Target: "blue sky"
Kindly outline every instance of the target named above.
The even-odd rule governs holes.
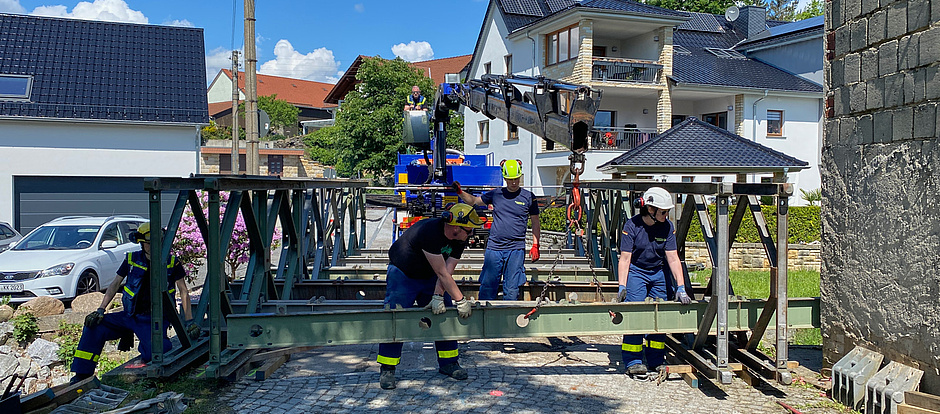
[[[384,0],[353,0],[315,1],[255,0],[256,47],[260,73],[334,83],[358,55],[378,55],[388,58],[399,56],[406,60],[417,61],[472,54],[487,6],[487,0],[442,0],[422,2],[404,2]],[[17,13],[154,24],[175,25],[204,28],[207,60],[207,77],[210,81],[221,67],[229,68],[233,39],[233,6],[235,17],[234,48],[244,50],[243,0],[0,0],[0,13]]]

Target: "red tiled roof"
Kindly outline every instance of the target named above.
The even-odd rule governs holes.
[[[209,111],[208,112],[210,117],[218,117],[219,114],[226,111],[231,112],[232,106],[232,102],[218,102],[214,103],[209,103],[208,106]]]
[[[257,96],[267,96],[276,94],[278,99],[284,100],[295,105],[316,108],[326,108],[337,107],[333,104],[325,103],[324,100],[329,92],[333,89],[334,85],[326,83],[267,75],[257,74]],[[238,80],[240,88],[243,92],[246,78],[244,72],[239,72]],[[222,69],[223,73],[231,79],[231,69]]]
[[[473,55],[465,55],[453,57],[411,63],[417,68],[433,80],[434,84],[437,85],[444,82],[444,75],[451,73],[460,73],[470,61]],[[333,104],[337,103],[358,83],[356,76],[363,59],[370,58],[369,56],[359,55],[325,97],[323,101]]]

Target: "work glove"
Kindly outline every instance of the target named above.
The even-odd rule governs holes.
[[[200,337],[201,333],[201,329],[198,325],[193,322],[195,321],[191,319],[185,322],[186,327],[186,331],[189,338],[194,341]]]
[[[105,308],[98,308],[97,310],[88,314],[85,319],[84,326],[88,328],[93,328],[99,325],[103,320],[105,313]]]
[[[443,295],[434,294],[429,304],[426,308],[430,308],[434,314],[442,314],[446,312]]]
[[[472,312],[470,303],[465,297],[460,300],[455,302],[457,307],[458,314],[461,319],[466,319],[470,317]]]
[[[617,297],[617,302],[625,302],[626,300],[627,294],[627,290],[625,285],[619,285],[619,287]]]
[[[463,193],[460,183],[458,181],[454,181],[451,186],[454,191],[455,191],[457,195],[459,195]]]
[[[690,297],[686,292],[685,286],[683,284],[682,286],[678,286],[676,294],[676,299],[682,303],[683,305],[687,305],[691,303],[691,299]]]
[[[538,261],[540,257],[539,244],[535,243],[532,246],[531,250],[530,248],[530,255],[533,263]]]

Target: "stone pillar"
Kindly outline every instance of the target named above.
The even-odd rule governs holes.
[[[673,32],[671,27],[659,29],[658,34],[660,38],[660,53],[659,62],[663,67],[660,75],[659,84],[661,89],[658,94],[657,109],[657,132],[661,133],[672,127],[672,112],[671,91],[672,87],[668,80],[673,72]]]

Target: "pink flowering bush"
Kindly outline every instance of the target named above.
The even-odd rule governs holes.
[[[188,274],[187,278],[191,281],[195,278],[198,268],[205,263],[207,252],[206,246],[191,209],[188,204],[184,211],[172,251],[180,260],[186,269]],[[229,281],[233,279],[237,269],[243,264],[249,262],[250,245],[245,222],[239,210],[236,220],[235,225],[227,254],[224,259],[228,266],[228,273]],[[280,227],[275,227],[271,246],[272,250],[280,246],[281,236]],[[229,197],[228,193],[220,192],[221,207],[219,216],[224,216],[225,206]],[[200,191],[199,195],[204,213],[208,211],[208,194]]]

